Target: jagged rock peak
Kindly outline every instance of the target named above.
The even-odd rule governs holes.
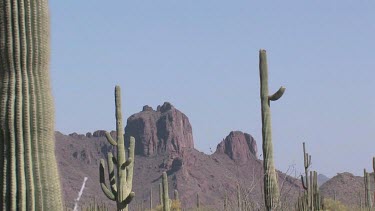
[[[86,133],[86,137],[90,138],[93,137],[105,137],[106,130],[96,130],[95,133],[94,131],[92,135],[90,132]],[[112,130],[111,132],[110,130],[110,134],[112,137],[116,137],[116,131]]]
[[[223,141],[218,144],[217,148],[215,153],[223,153],[228,155],[231,159],[235,161],[242,162],[246,161],[251,158],[253,158],[251,159],[257,158],[257,145],[255,140],[250,134],[244,133],[240,131],[232,131]]]
[[[143,106],[142,112],[143,111],[153,111],[153,108],[147,105]]]
[[[162,107],[158,106],[158,111],[162,112],[163,113],[168,111],[172,109],[174,109],[174,107],[171,103],[167,102],[163,102],[165,103],[161,106]]]
[[[107,131],[103,130],[97,130],[93,133],[93,137],[105,137],[105,132]]]
[[[132,136],[136,139],[135,153],[139,155],[150,156],[157,154],[170,153],[180,153],[183,148],[194,148],[194,144],[191,125],[187,116],[177,109],[169,102],[164,102],[164,104],[157,106],[157,110],[155,111],[149,106],[144,106],[141,112],[131,115],[127,120],[127,124],[125,128],[125,139],[127,144],[129,141],[129,137]]]

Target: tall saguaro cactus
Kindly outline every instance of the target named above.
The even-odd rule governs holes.
[[[365,193],[365,207],[367,208],[371,208],[372,206],[371,196],[370,183],[370,175],[366,170],[365,168],[364,170],[364,177]]]
[[[264,186],[265,204],[268,211],[275,210],[279,203],[279,191],[277,175],[275,169],[273,154],[272,133],[271,124],[270,101],[277,101],[283,94],[286,88],[282,87],[273,95],[269,95],[268,88],[268,72],[266,52],[265,50],[260,50],[259,54],[260,86],[261,109],[262,115],[262,127],[263,151],[264,163],[263,161],[264,169]]]
[[[110,151],[108,154],[108,170],[111,190],[106,186],[105,181],[104,173],[105,163],[103,159],[101,159],[99,170],[100,172],[100,181],[101,187],[105,195],[111,200],[116,201],[118,211],[128,211],[128,205],[131,201],[134,198],[135,194],[132,190],[133,175],[134,159],[134,155],[135,141],[134,137],[130,137],[129,155],[127,160],[126,158],[126,154],[124,142],[124,131],[121,110],[121,94],[120,87],[116,85],[115,90],[115,104],[116,110],[115,114],[116,118],[116,141],[111,137],[110,133],[106,132],[106,137],[109,143],[117,148],[117,157],[116,159]],[[114,168],[114,164],[117,165],[117,177],[115,174]]]
[[[171,200],[169,198],[168,184],[168,180],[167,173],[165,172],[163,172],[162,177],[163,192],[162,196],[163,194],[163,211],[170,211],[171,204]]]
[[[304,160],[305,178],[301,174],[301,179],[302,185],[305,190],[305,191],[309,197],[307,197],[307,206],[310,207],[311,207],[312,202],[311,199],[312,190],[310,181],[309,180],[308,173],[309,175],[309,168],[311,165],[311,155],[309,155],[306,151],[305,146],[305,142],[303,142],[303,146]]]
[[[49,64],[50,48],[49,39],[49,19],[48,0],[0,0],[0,7],[0,130],[0,210],[38,211],[49,210],[57,211],[62,210],[62,201],[59,174],[55,154],[54,129],[54,108],[50,85]]]

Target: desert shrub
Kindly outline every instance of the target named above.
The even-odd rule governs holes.
[[[172,200],[171,209],[171,211],[181,211],[181,204],[179,200]],[[161,211],[163,210],[163,206],[161,205],[159,205],[155,207],[152,211]]]
[[[325,211],[349,211],[349,208],[347,207],[339,201],[336,201],[332,199],[328,198],[327,198],[325,199],[324,200],[324,205]]]

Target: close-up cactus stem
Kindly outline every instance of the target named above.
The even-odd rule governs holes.
[[[63,209],[59,173],[55,155],[54,126],[54,106],[51,92],[49,67],[50,47],[50,29],[48,0],[1,0],[0,5],[0,77],[1,81],[0,88],[0,168],[0,210],[41,211],[58,211]]]

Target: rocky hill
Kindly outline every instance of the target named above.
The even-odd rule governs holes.
[[[328,198],[335,199],[342,202],[344,204],[350,206],[355,205],[359,206],[361,201],[364,203],[364,177],[358,176],[354,176],[353,174],[346,172],[342,173],[339,173],[335,176],[323,184],[320,188],[320,190],[323,196]],[[373,181],[374,176],[372,173],[370,176],[370,184],[373,184],[374,184],[374,179]],[[371,193],[374,193],[374,189],[373,185],[371,185]]]
[[[318,187],[319,187],[329,180],[330,178],[322,174],[318,174],[317,183],[318,183]]]
[[[145,207],[149,207],[149,199],[151,188],[153,192],[153,204],[158,205],[158,188],[163,170],[167,171],[171,198],[174,189],[178,190],[183,207],[194,207],[198,192],[202,206],[212,207],[218,210],[222,209],[224,196],[228,194],[229,200],[232,204],[236,204],[237,185],[239,185],[242,199],[247,202],[259,207],[263,205],[262,194],[262,179],[263,170],[262,161],[257,158],[257,143],[251,135],[240,131],[233,131],[219,143],[215,152],[211,156],[195,150],[192,132],[192,128],[187,117],[170,103],[165,103],[154,110],[148,106],[144,106],[142,111],[129,117],[125,129],[125,139],[129,141],[129,136],[134,136],[136,140],[136,145],[133,189],[136,194],[135,201],[130,205],[134,206],[143,203]],[[99,163],[101,158],[105,158],[108,152],[113,150],[112,146],[105,140],[105,131],[99,130],[92,133],[80,134],[74,133],[67,135],[56,132],[56,151],[60,169],[63,189],[66,203],[72,207],[81,187],[84,177],[88,177],[80,204],[89,203],[95,196],[100,201],[109,202],[102,192],[99,183]],[[278,172],[284,202],[293,203],[301,189],[299,180]],[[112,136],[116,135],[113,130]]]

